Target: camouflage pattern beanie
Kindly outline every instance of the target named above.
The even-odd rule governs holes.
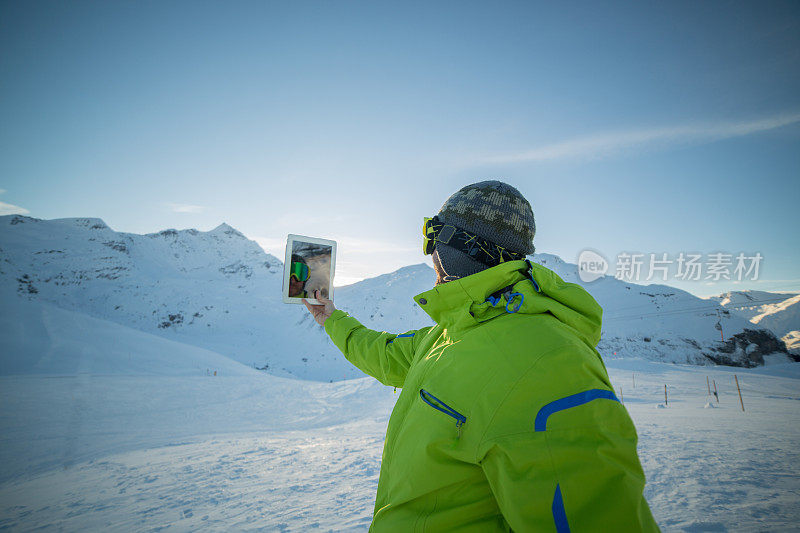
[[[529,255],[534,253],[533,240],[536,228],[533,212],[530,204],[517,189],[505,183],[492,180],[467,185],[451,196],[444,204],[437,215],[443,223],[453,225],[513,251]],[[477,273],[490,267],[445,244],[437,243],[436,250],[447,279],[460,278]]]

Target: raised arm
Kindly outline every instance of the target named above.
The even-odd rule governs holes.
[[[326,332],[348,360],[361,370],[386,385],[398,387],[402,387],[420,340],[433,327],[428,327],[399,334],[395,334],[368,329],[355,318],[343,311],[335,308],[330,300],[317,296],[322,305],[306,305],[317,321],[324,326]]]
[[[335,310],[325,323],[325,329],[335,344],[350,362],[385,385],[402,387],[419,341],[432,327],[427,327],[422,329],[409,331],[402,334],[395,334],[368,329],[355,318],[340,310]]]

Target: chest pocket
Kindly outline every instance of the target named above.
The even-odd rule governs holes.
[[[453,419],[455,424],[456,438],[460,438],[463,426],[467,420],[466,416],[460,413],[436,397],[425,389],[420,389],[419,394],[422,401],[431,407],[445,414]]]

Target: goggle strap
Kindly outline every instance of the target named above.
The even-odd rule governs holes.
[[[436,243],[441,243],[463,252],[475,260],[490,267],[495,266],[507,261],[516,260],[522,260],[527,257],[523,254],[514,252],[455,226],[442,224],[436,216],[427,222],[425,227],[427,240],[433,241],[434,247]]]

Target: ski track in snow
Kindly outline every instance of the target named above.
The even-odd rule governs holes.
[[[269,376],[215,377],[81,376],[73,377],[0,377],[0,458],[0,527],[13,530],[210,531],[245,530],[292,531],[365,531],[370,523],[386,424],[397,394],[368,378],[331,384],[287,380]],[[640,437],[639,452],[648,480],[645,494],[663,531],[793,531],[800,522],[800,364],[782,364],[753,370],[681,366],[633,360],[607,360],[614,387],[634,419]],[[716,380],[720,402],[707,395],[706,376]],[[733,375],[738,377],[747,411],[741,412]],[[668,385],[669,403],[664,407],[664,383]]]

